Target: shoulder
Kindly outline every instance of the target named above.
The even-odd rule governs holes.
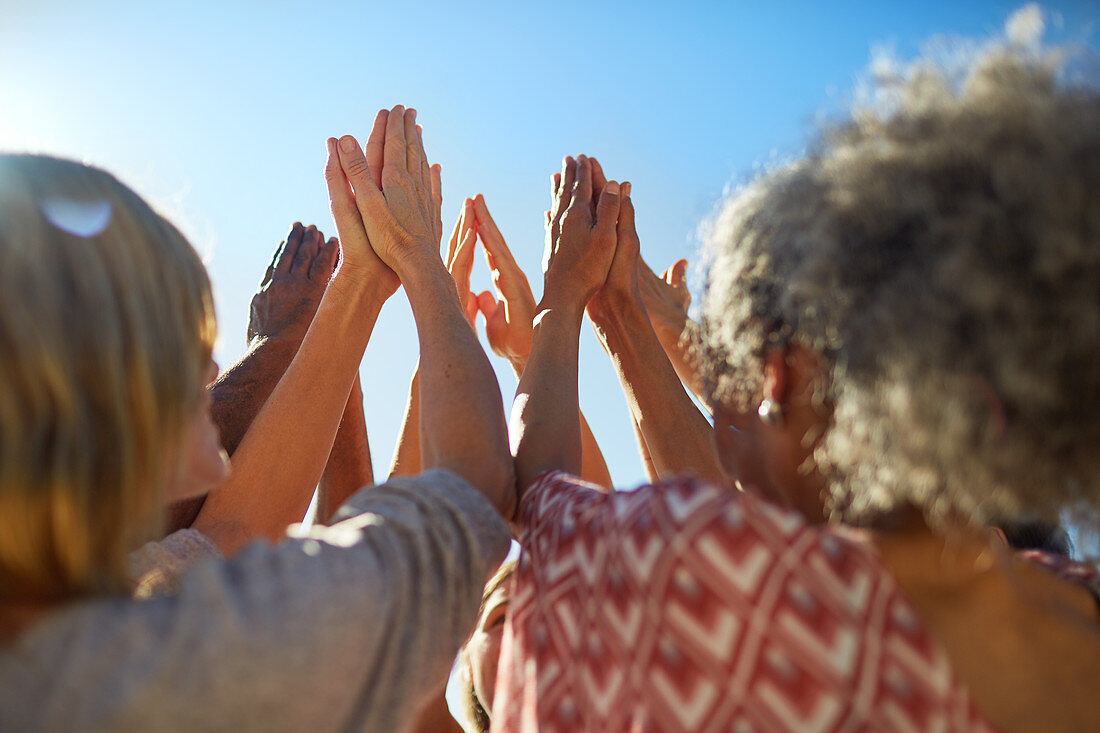
[[[1060,578],[1089,588],[1100,604],[1100,569],[1089,564],[1073,560],[1064,556],[1040,550],[1031,549],[1019,552],[1017,556],[1026,561],[1039,565]]]
[[[629,491],[602,494],[578,478],[562,473],[548,473],[539,478],[527,493],[521,508],[523,564],[534,564],[549,570],[566,561],[591,568],[607,563],[647,578],[664,574],[663,568],[684,565],[697,572],[741,584],[746,591],[768,577],[773,582],[791,583],[797,596],[845,596],[857,606],[886,573],[859,534],[809,525],[798,513],[776,506],[751,493],[708,483],[690,476],[670,478]]]
[[[780,508],[743,491],[702,481],[692,476],[672,477],[631,490],[606,493],[577,477],[561,472],[549,472],[538,477],[525,494],[520,509],[520,520],[526,534],[549,532],[560,538],[572,536],[575,530],[603,532],[624,528],[668,538],[703,533],[717,535],[746,535],[772,546],[784,544],[811,529],[797,513]],[[839,537],[832,542],[846,542]]]

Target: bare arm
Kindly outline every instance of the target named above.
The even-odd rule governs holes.
[[[420,428],[419,363],[412,376],[409,395],[402,425],[391,464],[390,475],[393,476],[418,474],[421,469],[420,440]]]
[[[617,371],[633,415],[640,429],[658,475],[689,472],[707,480],[726,482],[713,447],[710,423],[692,402],[660,344],[642,302],[638,279],[639,245],[635,227],[629,184],[625,184],[622,208],[618,223],[618,246],[606,283],[588,305],[588,313]]]
[[[601,450],[582,411],[578,411],[580,420],[582,455],[582,464],[580,476],[587,481],[601,487],[609,489],[613,486],[609,470]]]
[[[472,201],[467,199],[450,237],[446,259],[447,269],[455,283],[460,302],[464,307],[466,318],[472,329],[477,312],[476,298],[470,293],[469,284],[476,238]],[[411,475],[421,472],[420,435],[420,417],[419,362],[410,383],[410,391],[402,426],[391,465],[391,475]]]
[[[680,259],[666,270],[662,276],[657,276],[643,260],[639,258],[641,297],[651,324],[664,351],[681,381],[705,405],[707,400],[695,359],[690,347],[694,333],[698,326],[687,314],[692,299],[686,283],[687,260]]]
[[[285,535],[287,516],[303,516],[326,462],[360,361],[381,306],[392,290],[372,272],[347,267],[350,262],[341,269],[328,288],[299,351],[238,448],[229,480],[209,494],[194,526],[209,537],[229,556],[256,536],[277,542]]]
[[[614,254],[615,240],[614,226],[618,215],[618,185],[612,182],[606,185],[596,213],[591,210],[592,182],[588,160],[582,156],[576,162],[566,157],[562,178],[554,186],[554,209],[549,236],[550,248],[544,280],[544,294],[535,318],[530,356],[521,377],[513,409],[511,426],[518,486],[522,493],[541,472],[553,469],[579,474],[582,466],[582,445],[577,386],[579,335],[584,305],[604,280]]]
[[[323,235],[314,227],[294,223],[285,241],[278,247],[251,303],[247,338],[250,347],[244,356],[221,374],[210,387],[212,419],[218,428],[222,445],[230,456],[235,453],[242,439],[292,361],[314,315],[335,266],[339,249],[336,240],[324,241]],[[205,495],[172,505],[169,514],[169,532],[192,526],[203,505]],[[301,517],[287,517],[288,523]]]
[[[410,302],[417,327],[420,350],[420,424],[422,468],[441,467],[457,473],[485,494],[504,516],[510,519],[515,505],[514,483],[499,389],[487,359],[468,323],[454,283],[439,256],[441,189],[438,166],[429,167],[413,111],[399,107],[380,113],[375,127],[384,126],[384,162],[377,181],[358,143],[348,136],[339,141],[340,165],[354,193],[353,208],[335,210],[342,240],[345,228],[362,232],[380,258],[399,276]]]
[[[303,516],[324,468],[367,343],[382,304],[396,289],[399,280],[375,253],[362,228],[347,227],[347,213],[355,210],[355,203],[337,154],[335,141],[330,139],[326,178],[342,247],[341,266],[329,283],[297,354],[239,446],[229,480],[209,495],[194,525],[229,555],[257,536],[278,542],[285,534],[287,516]],[[377,123],[371,138],[380,139]],[[357,150],[359,144],[349,138]]]
[[[362,389],[360,379],[357,373],[334,440],[332,448],[319,485],[316,515],[319,522],[328,524],[335,513],[344,502],[360,489],[375,483],[366,428]]]
[[[493,352],[508,360],[519,380],[530,356],[532,340],[532,323],[536,307],[533,294],[526,276],[516,262],[488,209],[483,196],[479,194],[472,202],[477,234],[482,243],[497,298],[487,291],[478,295],[476,302],[486,321],[486,335]],[[582,412],[578,410],[582,444],[582,466],[579,474],[587,481],[605,488],[612,487],[610,474],[601,450]]]
[[[631,422],[636,441],[646,477],[651,482],[656,482],[660,478],[655,466],[644,437],[636,419],[631,415]]]

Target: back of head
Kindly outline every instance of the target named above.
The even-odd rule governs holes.
[[[746,410],[763,372],[759,362],[768,344],[800,343],[813,349],[825,363],[819,403],[830,408],[830,422],[813,456],[829,479],[833,506],[851,520],[912,502],[932,518],[959,514],[981,522],[1024,515],[1056,522],[1064,507],[1095,513],[1100,506],[1100,203],[1100,94],[1091,82],[1063,78],[1063,51],[1045,49],[1034,39],[1009,38],[974,54],[962,74],[923,60],[879,83],[877,101],[825,134],[807,157],[757,181],[725,204],[709,242],[711,262],[704,308],[711,378],[717,398]]]
[[[0,155],[0,400],[0,595],[6,600],[51,600],[124,589],[127,553],[158,531],[163,506],[158,487],[172,467],[171,447],[200,399],[202,378],[214,334],[210,288],[203,265],[182,234],[107,172],[69,161],[30,155]]]

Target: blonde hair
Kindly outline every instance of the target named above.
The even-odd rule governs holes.
[[[468,733],[487,733],[490,728],[489,711],[485,709],[477,694],[474,682],[473,663],[468,643],[461,648],[458,655],[458,670],[461,689],[459,725]],[[510,581],[517,568],[517,559],[510,559],[505,561],[484,587],[477,619],[478,627],[482,623],[488,609],[487,605],[496,591]]]
[[[823,134],[808,156],[753,183],[724,205],[708,243],[710,263],[704,306],[704,351],[715,398],[747,412],[759,393],[762,355],[770,344],[800,343],[821,355],[825,377],[817,395],[831,420],[813,455],[829,482],[833,509],[848,519],[871,517],[910,501],[933,519],[960,514],[982,523],[1023,516],[1057,522],[1063,509],[1093,518],[1100,507],[1100,212],[1100,98],[1094,79],[1066,76],[1067,52],[1018,37],[1022,20],[1033,20],[1037,10],[1029,7],[1009,22],[1010,37],[992,43],[955,68],[922,60],[879,82],[877,103]]]
[[[74,162],[32,155],[0,155],[0,586],[0,599],[51,600],[129,590],[127,555],[160,531],[163,513],[162,485],[173,466],[169,457],[201,395],[202,379],[215,334],[211,288],[201,260],[179,231],[109,173]]]

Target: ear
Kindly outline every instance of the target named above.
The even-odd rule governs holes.
[[[783,396],[784,404],[797,402],[801,404],[810,402],[813,398],[814,392],[822,377],[821,370],[821,363],[816,352],[804,346],[797,344],[792,344],[785,349],[785,361],[787,379],[786,384],[787,391]]]
[[[820,362],[815,352],[797,343],[788,346],[769,348],[764,357],[764,373],[763,398],[772,400],[786,409],[796,402],[801,403],[809,401],[820,375]]]
[[[780,405],[785,405],[789,386],[788,347],[773,347],[768,349],[764,357],[764,373],[763,398],[774,402]]]

